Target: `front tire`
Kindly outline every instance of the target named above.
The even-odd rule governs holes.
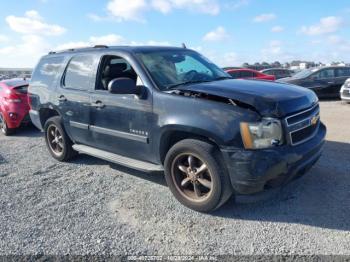
[[[44,126],[45,136],[45,141],[48,149],[51,155],[57,160],[62,162],[67,161],[75,156],[77,152],[73,150],[72,145],[74,145],[66,133],[62,125],[61,117],[55,116],[56,117],[49,118],[46,122]]]
[[[165,167],[165,177],[169,188],[178,201],[184,205],[194,210],[201,212],[209,212],[214,210],[226,202],[232,196],[232,189],[228,175],[223,165],[221,166],[222,161],[218,149],[209,143],[198,140],[191,139],[187,139],[179,142],[172,147],[167,154],[164,165]]]

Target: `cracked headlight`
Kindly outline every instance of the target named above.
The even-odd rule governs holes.
[[[283,143],[283,135],[282,126],[280,120],[271,118],[264,118],[259,122],[254,123],[242,122],[240,125],[241,134],[244,146],[247,149],[259,149],[268,148],[280,145]]]

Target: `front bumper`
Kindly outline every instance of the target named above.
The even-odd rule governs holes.
[[[221,149],[228,169],[232,186],[237,194],[252,194],[260,192],[270,188],[278,187],[306,173],[317,161],[321,155],[325,139],[326,131],[326,127],[321,123],[318,131],[314,137],[306,142],[296,146],[285,145],[277,148],[262,150],[255,150],[231,149],[227,148]]]

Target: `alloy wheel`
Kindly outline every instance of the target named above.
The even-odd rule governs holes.
[[[190,153],[184,153],[186,154],[181,154],[176,157],[173,162],[171,172],[172,178],[177,189],[182,195],[191,201],[197,202],[201,202],[206,200],[210,195],[212,191],[213,185],[212,180],[212,176],[207,164],[198,156],[194,154]]]
[[[2,133],[6,134],[7,132],[7,126],[1,114],[0,115],[0,129],[2,132]]]
[[[64,144],[63,137],[59,129],[54,125],[50,125],[47,130],[47,139],[49,146],[51,150],[55,155],[60,156],[63,152],[64,148]]]

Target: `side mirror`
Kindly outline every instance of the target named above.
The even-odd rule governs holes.
[[[123,78],[117,78],[110,81],[108,85],[108,91],[113,94],[131,94],[138,95],[140,94],[140,90],[137,86],[134,80],[133,80],[129,78],[121,77]]]

